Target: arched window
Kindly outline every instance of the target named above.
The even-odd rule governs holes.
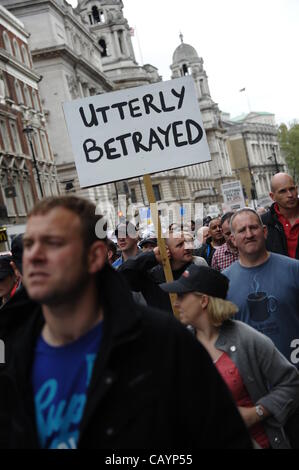
[[[187,65],[185,64],[183,64],[182,71],[184,76],[189,75],[189,70]]]
[[[14,37],[13,41],[13,45],[14,47],[15,57],[20,61],[22,61],[19,45],[16,39]]]
[[[5,98],[7,95],[7,85],[4,73],[0,70],[0,96],[1,98]]]
[[[35,110],[39,111],[40,109],[39,103],[36,90],[32,90],[32,95],[34,107]]]
[[[123,37],[122,30],[119,30],[118,33],[118,37],[120,50],[121,54],[124,54],[123,39]]]
[[[98,23],[101,22],[100,15],[97,7],[95,6],[93,6],[92,9],[92,14],[94,22],[94,23]]]
[[[108,56],[107,45],[105,39],[101,38],[98,43],[100,47],[101,51],[101,57],[106,57]]]
[[[24,85],[24,91],[25,103],[28,107],[32,107],[32,103],[30,97],[30,95],[27,85]]]
[[[49,148],[46,136],[44,132],[42,131],[40,132],[42,148],[45,156],[46,160],[51,160],[51,156],[49,150]]]
[[[26,45],[22,45],[21,47],[23,56],[24,63],[29,67],[31,66],[29,57],[27,49],[25,46]]]
[[[17,104],[19,104],[23,103],[24,100],[23,99],[21,91],[20,85],[18,81],[19,80],[15,80],[15,83],[14,81],[16,96]]]
[[[3,32],[3,37],[5,48],[11,55],[12,53],[12,48],[10,39],[6,31]]]

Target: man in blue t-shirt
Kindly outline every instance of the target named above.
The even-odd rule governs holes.
[[[71,196],[63,196],[40,200],[29,216],[25,234],[23,259],[24,283],[29,295],[38,305],[14,340],[13,356],[4,374],[0,374],[0,441],[5,432],[6,447],[17,448],[85,449],[222,448],[251,448],[249,436],[230,395],[205,350],[187,330],[169,315],[135,304],[126,282],[107,262],[107,250],[105,224],[92,202]]]
[[[265,243],[267,234],[267,229],[256,212],[248,208],[244,208],[235,213],[231,220],[231,229],[234,243],[239,252],[239,259],[223,272],[230,280],[230,286],[227,298],[236,304],[240,308],[236,318],[250,325],[270,338],[285,357],[295,365],[299,365],[299,261],[291,259],[285,256],[267,252]]]

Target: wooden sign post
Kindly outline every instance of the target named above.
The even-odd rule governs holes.
[[[162,263],[165,276],[166,282],[173,282],[173,276],[166,248],[165,240],[162,236],[161,224],[157,208],[156,199],[154,193],[152,184],[151,175],[144,175],[143,179],[146,190],[148,200],[151,208],[152,214],[152,219],[154,223],[155,229],[157,236],[157,240],[160,253],[162,259]],[[179,318],[179,313],[175,306],[177,295],[173,293],[169,294],[173,312],[176,317]]]
[[[89,188],[104,184],[143,176],[149,202],[152,206],[159,248],[163,262],[163,266],[167,283],[173,279],[164,239],[161,235],[161,226],[151,181],[150,174],[171,170],[210,161],[211,157],[200,111],[195,85],[191,75],[172,80],[88,97],[62,104],[71,142],[81,188]],[[174,306],[176,295],[170,295],[174,314],[178,315]]]

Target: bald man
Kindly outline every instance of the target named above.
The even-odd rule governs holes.
[[[288,256],[292,258],[299,259],[299,245],[298,241],[299,235],[299,211],[298,188],[295,184],[293,178],[289,175],[285,173],[277,173],[272,177],[271,184],[271,189],[270,196],[274,202],[268,212],[262,216],[262,221],[268,227],[267,248],[269,251]]]

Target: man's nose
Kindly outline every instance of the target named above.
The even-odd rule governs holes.
[[[29,260],[32,261],[43,259],[45,255],[44,250],[41,244],[42,243],[36,242],[29,248],[25,248],[24,251],[24,258]]]
[[[250,237],[248,238],[252,237],[253,233],[252,234],[252,229],[248,227],[248,229],[247,227],[245,233],[246,237]]]

